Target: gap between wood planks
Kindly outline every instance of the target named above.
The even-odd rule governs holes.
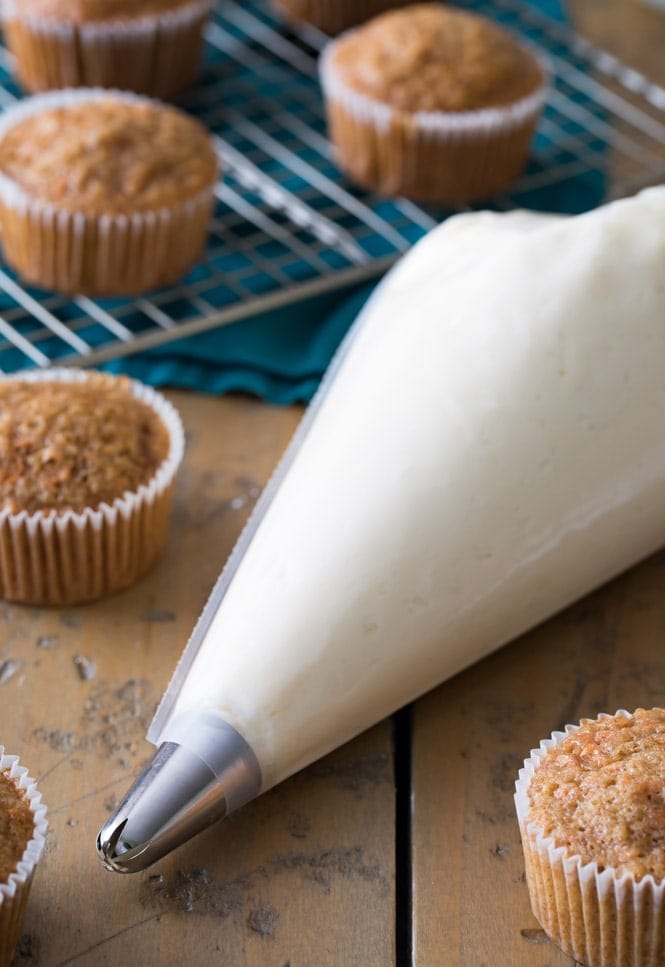
[[[412,855],[411,768],[411,706],[407,706],[393,715],[393,750],[395,793],[395,856],[396,952],[396,967],[412,967],[413,962],[412,947]]]

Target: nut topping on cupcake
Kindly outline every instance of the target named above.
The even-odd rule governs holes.
[[[27,843],[32,839],[35,825],[34,817],[25,793],[18,788],[16,781],[5,772],[0,772],[0,882],[7,882],[10,875],[15,872],[25,850]]]
[[[82,381],[43,380],[37,383],[16,379],[0,380],[0,509],[13,513],[28,512],[57,513],[67,509],[79,512],[113,500],[149,481],[168,455],[170,442],[166,427],[155,411],[132,394],[129,379],[94,374]]]
[[[579,726],[567,726],[565,732],[556,732],[527,758],[517,780],[515,800],[524,850],[527,882],[534,914],[550,938],[570,955],[588,967],[660,967],[665,961],[665,709],[653,708],[583,719]]]
[[[46,808],[42,803],[35,781],[29,777],[26,768],[21,766],[17,756],[5,754],[4,747],[0,745],[0,967],[8,967],[20,935],[22,922],[35,870],[43,850],[47,828]]]
[[[68,604],[90,600],[131,584],[147,570],[161,551],[167,536],[174,480],[184,449],[182,423],[172,406],[156,391],[124,377],[78,370],[55,370],[0,379],[0,597],[31,604]]]

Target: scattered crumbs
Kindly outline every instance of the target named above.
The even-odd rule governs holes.
[[[51,730],[41,727],[34,730],[32,734],[33,738],[44,743],[50,747],[53,751],[61,753],[70,753],[76,746],[76,737],[74,733],[57,730]]]
[[[86,700],[84,708],[86,716],[91,717],[99,711],[100,707],[100,698],[98,694],[92,694]]]
[[[288,826],[288,830],[291,836],[295,838],[302,839],[306,838],[310,830],[310,820],[306,817],[296,813],[289,821]]]
[[[179,871],[172,895],[179,903],[183,912],[189,913],[194,910],[195,903],[205,895],[210,882],[207,870],[203,869],[198,869],[190,871]]]
[[[317,761],[300,775],[324,779],[335,778],[341,787],[361,797],[368,786],[374,786],[385,783],[392,783],[392,775],[390,762],[386,753],[379,753],[348,758],[339,756],[330,757]]]
[[[78,821],[71,818],[70,818],[66,821],[66,825],[69,827],[75,827],[78,825]]]
[[[79,652],[77,652],[73,658],[73,662],[77,670],[79,677],[82,681],[90,681],[96,677],[96,666],[94,662]]]
[[[150,609],[143,612],[139,615],[139,620],[147,622],[164,623],[175,621],[176,617],[175,613],[169,610]]]
[[[142,696],[146,689],[146,683],[140,680],[130,679],[116,691],[118,699],[122,702],[128,703],[132,716],[138,715]]]
[[[521,936],[528,942],[536,944],[543,944],[548,942],[548,938],[544,930],[540,928],[526,928],[520,930]]]
[[[38,963],[40,959],[40,944],[38,938],[32,934],[27,933],[20,936],[16,949],[16,960],[21,962],[28,961],[26,962]]]
[[[332,848],[310,853],[306,852],[282,854],[275,857],[272,863],[273,872],[278,874],[287,873],[298,873],[312,879],[327,890],[336,874],[347,880],[357,878],[376,885],[382,895],[387,895],[388,883],[378,863],[367,862],[362,845],[342,849]]]
[[[491,825],[496,825],[499,821],[497,817],[492,814],[479,809],[475,809],[475,814],[478,818]]]
[[[247,925],[249,929],[263,937],[274,938],[276,925],[279,918],[279,911],[274,907],[267,905],[250,911],[247,917]]]
[[[247,501],[247,497],[244,495],[239,495],[230,500],[230,508],[235,511],[242,509],[246,505]]]
[[[10,658],[0,662],[0,684],[3,684],[10,680],[19,670],[22,666],[23,662],[19,660],[15,660]]]
[[[236,476],[235,483],[242,492],[242,494],[246,499],[255,500],[258,498],[261,492],[261,488],[254,480],[243,475]]]
[[[98,678],[83,703],[82,728],[84,733],[80,745],[81,750],[119,761],[123,768],[133,759],[141,746],[153,712],[153,706],[149,699],[152,686],[147,680],[130,679],[115,689],[109,683]]]
[[[59,644],[59,638],[56,634],[51,636],[41,636],[37,638],[36,644],[38,648],[50,650],[56,648]]]
[[[304,878],[316,884],[326,893],[330,893],[334,881],[359,879],[372,884],[380,897],[390,896],[390,880],[383,873],[378,863],[369,862],[361,846],[344,849],[333,848],[319,851],[281,854],[229,880],[215,880],[205,869],[177,870],[165,875],[155,874],[144,879],[140,898],[141,904],[159,914],[170,907],[180,913],[214,917],[217,922],[230,916],[239,917],[243,910],[253,909],[247,922],[249,928],[265,936],[273,936],[278,913],[269,907],[255,909],[257,889],[270,877],[284,875]]]
[[[60,615],[60,619],[63,625],[70,628],[75,629],[82,627],[83,623],[83,619],[78,615],[64,612]]]
[[[240,915],[245,905],[245,892],[248,886],[249,877],[244,874],[228,881],[212,881],[206,869],[194,869],[189,871],[178,870],[169,876],[156,875],[146,880],[141,902],[157,912],[164,910],[167,905],[181,913],[192,914],[200,916],[212,916],[218,921],[227,917]]]
[[[114,812],[117,808],[119,801],[116,795],[113,794],[104,801],[103,805],[106,810],[110,813]]]

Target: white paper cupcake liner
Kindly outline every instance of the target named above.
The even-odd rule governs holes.
[[[569,955],[588,967],[661,967],[665,962],[665,882],[658,882],[649,874],[638,880],[630,873],[619,875],[611,867],[601,871],[595,862],[584,863],[579,855],[569,855],[564,847],[557,847],[552,837],[546,836],[535,823],[529,821],[528,787],[532,777],[544,758],[569,734],[578,730],[579,725],[566,725],[564,731],[553,732],[525,761],[516,783],[515,802],[524,851],[527,883],[534,914],[549,937]],[[631,718],[631,713],[621,709],[614,714]],[[615,718],[603,712],[597,719]]]
[[[502,191],[516,178],[525,163],[535,127],[547,97],[549,70],[542,56],[527,47],[539,63],[543,79],[539,87],[527,96],[507,105],[463,112],[423,111],[408,113],[352,89],[341,80],[333,62],[337,47],[349,34],[344,34],[326,46],[319,61],[320,79],[326,102],[330,135],[341,167],[353,180],[384,195],[403,195],[418,201],[457,205],[483,200]]]
[[[35,869],[43,851],[48,824],[46,816],[47,811],[35,782],[28,774],[28,770],[20,764],[19,756],[6,754],[3,746],[0,745],[0,771],[15,780],[19,789],[23,790],[34,817],[34,827],[33,836],[27,844],[22,857],[15,871],[10,874],[7,881],[0,883],[0,967],[6,967],[9,963],[20,934],[21,926]]]
[[[80,86],[121,88],[164,98],[171,96],[193,82],[199,69],[203,27],[211,9],[211,0],[195,0],[171,10],[141,15],[134,18],[121,18],[77,24],[69,21],[26,13],[18,0],[3,0],[0,10],[8,46],[15,59],[15,70],[22,85],[32,92]]]
[[[56,514],[0,511],[0,597],[22,603],[58,605],[88,601],[130,585],[148,569],[162,550],[167,537],[175,477],[184,454],[184,430],[178,412],[159,392],[133,379],[131,389],[136,398],[148,405],[159,417],[168,431],[170,444],[167,456],[149,481],[112,502],[79,512],[68,510]],[[34,382],[39,380],[73,382],[89,379],[86,371],[70,369],[51,369],[44,371],[26,372],[6,379],[18,378]]]
[[[0,210],[4,251],[7,260],[27,282],[59,292],[95,296],[130,296],[175,282],[188,271],[200,256],[206,241],[214,200],[214,183],[195,195],[162,210],[125,214],[93,214],[61,208],[32,196],[12,179],[0,172]],[[17,122],[43,111],[92,101],[110,96],[132,103],[154,103],[131,93],[96,88],[56,91],[26,99],[4,112],[0,120],[0,140]]]

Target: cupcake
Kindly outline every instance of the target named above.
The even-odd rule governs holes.
[[[20,935],[21,926],[34,873],[43,849],[47,827],[45,806],[41,804],[41,796],[25,768],[20,766],[18,757],[5,754],[4,748],[0,745],[0,967],[8,967]]]
[[[13,55],[15,72],[20,83],[28,91],[34,93],[51,89],[83,86],[121,88],[166,99],[190,84],[196,77],[199,67],[202,43],[202,32],[210,7],[210,0],[3,0],[1,9],[4,34],[8,48]]]
[[[665,710],[656,708],[601,716],[552,734],[525,762],[516,785],[515,799],[525,856],[526,874],[533,912],[549,937],[573,958],[590,967],[660,967],[665,961]]]
[[[210,137],[199,122],[178,109],[130,94],[81,89],[55,92],[27,99],[6,111],[0,119],[0,220],[5,259],[29,283],[60,292],[96,296],[131,295],[176,281],[198,260],[206,240],[217,176],[217,161]]]
[[[336,34],[351,27],[364,22],[370,18],[386,10],[409,5],[417,0],[272,0],[272,5],[277,12],[288,21],[311,25],[328,34]]]
[[[418,201],[457,206],[490,198],[505,189],[523,168],[546,91],[546,73],[538,58],[503,28],[481,16],[435,4],[419,4],[409,8],[388,12],[328,43],[320,60],[320,76],[326,103],[330,135],[340,167],[358,185],[388,196],[400,195]]]
[[[57,369],[0,378],[0,598],[36,605],[65,605],[91,600],[134,583],[150,566],[164,547],[168,529],[174,479],[184,451],[183,426],[174,408],[156,391],[128,378],[90,371]]]

